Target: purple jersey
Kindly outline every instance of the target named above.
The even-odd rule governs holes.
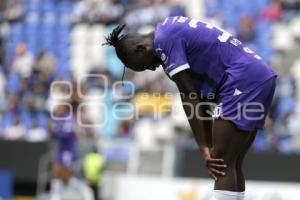
[[[158,24],[155,31],[154,42],[155,55],[159,57],[164,63],[163,67],[165,71],[170,77],[183,70],[190,69],[192,80],[197,92],[203,97],[210,97],[209,99],[217,100],[222,87],[222,93],[234,94],[237,89],[241,93],[247,93],[275,75],[271,68],[263,61],[261,57],[257,55],[250,49],[244,46],[242,43],[227,32],[211,25],[197,20],[184,17],[169,17],[163,22]]]
[[[76,123],[72,120],[55,120],[54,123],[54,135],[57,140],[58,144],[59,150],[68,150],[72,149],[76,147],[76,130],[74,124]]]
[[[77,148],[76,131],[75,124],[74,120],[70,119],[71,120],[54,120],[54,135],[57,140],[57,148],[58,148],[55,156],[55,160],[61,164],[65,166],[70,167],[74,164],[77,159]]]

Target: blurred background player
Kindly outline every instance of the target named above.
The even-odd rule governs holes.
[[[70,113],[69,106],[60,105],[56,107],[54,114],[54,119],[50,123],[50,129],[54,138],[56,142],[56,147],[53,165],[53,178],[51,182],[50,197],[51,200],[58,200],[62,199],[62,192],[64,189],[64,187],[70,187],[77,191],[81,196],[82,199],[92,199],[90,191],[85,184],[78,179],[73,176],[73,172],[75,165],[78,160],[78,152],[76,128],[76,122],[74,117]]]
[[[105,166],[105,162],[104,158],[100,153],[96,147],[94,147],[92,151],[86,154],[83,159],[83,171],[84,177],[87,182],[93,191],[94,197],[95,200],[101,200],[101,188],[103,172]]]

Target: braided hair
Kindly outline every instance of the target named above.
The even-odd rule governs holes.
[[[124,23],[123,25],[119,25],[115,28],[113,29],[112,33],[111,33],[106,37],[105,38],[106,42],[101,45],[106,45],[110,46],[117,47],[118,42],[127,35],[121,34],[123,35],[119,36],[121,32],[122,32],[126,25]]]
[[[121,36],[120,34],[124,29],[127,26],[124,24],[120,25],[119,25],[115,28],[113,30],[107,37],[105,37],[106,42],[102,44],[102,46],[106,45],[115,47],[116,52],[118,56],[121,60],[124,60],[124,58],[121,47],[120,42],[126,35],[122,34]],[[125,70],[126,68],[124,65],[124,68],[122,78],[122,85],[124,85],[123,82],[125,74]]]

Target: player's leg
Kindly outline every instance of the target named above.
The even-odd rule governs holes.
[[[237,175],[237,179],[238,191],[245,191],[245,180],[242,167],[243,162],[245,157],[253,142],[256,136],[257,132],[255,129],[250,135],[250,137],[244,150],[239,156],[236,165]]]
[[[206,134],[205,135],[206,142],[211,149],[212,147],[212,133],[213,119],[210,113],[214,112],[213,111],[211,106],[209,105],[202,105],[201,107],[203,115],[206,119],[205,118],[204,129]]]
[[[68,184],[70,180],[73,176],[73,172],[71,168],[67,166],[61,166],[61,177],[59,177],[63,180],[64,184]]]
[[[227,166],[225,170],[226,175],[222,177],[219,177],[215,184],[215,190],[229,191],[238,192],[244,192],[240,190],[240,186],[238,186],[236,166],[240,155],[244,152],[247,147],[248,142],[252,134],[239,130],[231,121],[219,119],[215,121],[213,128],[213,147],[212,156],[216,158],[223,158]]]
[[[251,121],[256,123],[256,125],[254,126],[249,123],[248,122],[249,127],[256,127],[262,128],[264,127],[265,119],[269,111],[272,101],[274,94],[275,88],[275,84],[276,78],[271,78],[273,79],[270,79],[260,86],[257,90],[253,91],[253,95],[248,95],[249,97],[253,96],[255,98],[251,99],[251,102],[261,103],[259,104],[263,106],[263,118],[257,119],[259,120]],[[237,171],[237,180],[239,188],[239,191],[244,191],[245,189],[245,181],[243,173],[242,168],[243,161],[245,156],[253,142],[256,136],[258,130],[254,130],[250,135],[251,136],[249,139],[245,149],[244,150],[239,156],[236,167]],[[262,113],[245,113],[247,117],[256,117],[261,116]]]
[[[63,187],[63,182],[61,178],[62,176],[62,172],[60,164],[56,163],[54,163],[52,173],[52,177],[53,177],[50,184],[50,200],[59,200],[61,199],[60,194]]]

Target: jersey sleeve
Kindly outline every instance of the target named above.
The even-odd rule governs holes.
[[[163,67],[165,72],[171,77],[178,73],[179,72],[190,68],[190,67],[187,61],[186,54],[185,42],[182,39],[174,37],[170,38],[164,37],[158,37],[154,44],[155,47],[155,51],[158,57],[162,60],[164,64]]]

